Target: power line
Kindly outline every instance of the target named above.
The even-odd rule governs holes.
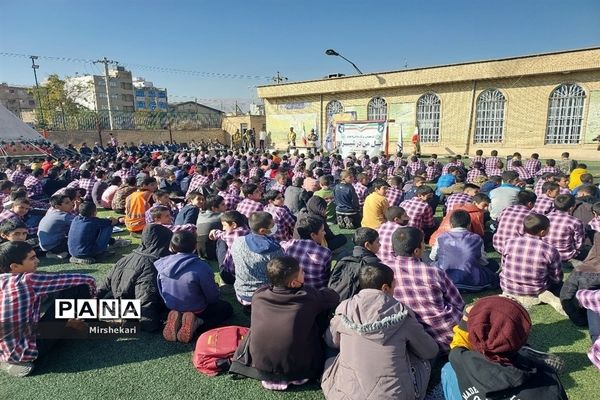
[[[126,65],[130,68],[134,68],[139,70],[143,70],[177,74],[228,79],[244,79],[271,80],[270,76],[243,74],[236,74],[212,72],[193,70],[180,69],[170,67],[156,66],[123,62],[122,65]],[[97,60],[80,58],[56,56],[37,56],[41,59],[63,62],[80,63],[92,64]],[[0,57],[25,58],[29,58],[29,55],[9,52],[0,52]]]

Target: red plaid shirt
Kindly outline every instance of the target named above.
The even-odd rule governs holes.
[[[572,194],[570,190],[568,188],[560,187],[559,190],[559,194]]]
[[[396,187],[389,187],[386,192],[385,196],[388,201],[390,207],[393,206],[399,206],[402,200],[403,194],[402,190],[401,190]]]
[[[493,168],[486,169],[486,175],[489,176],[501,176],[503,171],[500,169],[495,167]]]
[[[472,197],[466,193],[462,192],[458,193],[456,193],[451,195],[447,198],[446,205],[446,213],[448,214],[456,207],[460,205],[465,203],[469,203],[472,201]]]
[[[466,182],[469,183],[473,183],[477,177],[482,176],[486,176],[486,174],[482,171],[478,169],[472,169],[467,173]]]
[[[397,229],[402,228],[402,226],[392,221],[387,221],[380,226],[377,230],[379,234],[380,246],[377,256],[384,264],[388,265],[392,265],[394,261],[396,256],[394,252],[393,253],[392,237],[394,233]]]
[[[294,216],[287,206],[279,207],[270,204],[264,207],[264,211],[270,213],[273,217],[273,221],[277,226],[277,230],[273,237],[280,242],[287,241],[292,239],[293,232],[296,220]]]
[[[525,169],[529,172],[531,176],[535,176],[537,173],[541,168],[541,162],[537,159],[535,159],[529,158],[525,164]]]
[[[442,175],[446,174],[448,173],[448,169],[452,166],[458,167],[460,169],[464,168],[462,163],[457,161],[458,162],[450,162],[445,165],[444,166],[442,169]]]
[[[538,171],[537,171],[535,175],[537,176],[541,176],[546,173],[557,174],[561,173],[560,172],[560,170],[558,168],[549,166],[544,166]]]
[[[367,190],[368,189],[366,186],[359,182],[355,182],[353,185],[359,200],[359,206],[363,206],[365,201]]]
[[[435,266],[426,264],[415,258],[398,256],[390,266],[394,271],[395,279],[394,298],[411,308],[415,313],[419,322],[423,324],[425,329],[436,341],[443,348],[447,350],[453,335],[452,329],[461,320],[464,303],[459,292],[443,270]]]
[[[330,265],[332,254],[328,248],[324,247],[309,239],[294,239],[289,241],[280,243],[286,255],[291,256],[297,259],[304,272],[305,276],[304,284],[309,287],[320,289],[327,287],[331,270]]]
[[[537,296],[548,288],[551,282],[558,283],[562,280],[562,271],[560,267],[560,255],[554,247],[544,242],[541,238],[525,233],[523,236],[511,239],[505,242],[502,254],[502,271],[500,275],[500,284],[504,293],[522,296]]]
[[[94,297],[96,288],[94,278],[83,274],[54,274],[24,273],[18,274],[2,273],[0,277],[0,361],[16,363],[33,362],[38,356],[35,332],[36,326],[40,318],[40,303],[44,295],[79,285],[85,284],[90,287],[90,294]]]
[[[125,183],[125,180],[129,177],[135,177],[136,175],[132,169],[121,169],[115,172],[114,172],[112,176],[115,177],[117,176],[121,178],[123,183]]]
[[[542,187],[543,185],[546,181],[542,179],[538,179],[534,186],[534,192],[538,198],[543,194]]]
[[[419,160],[418,161],[409,163],[408,167],[408,171],[409,169],[411,175],[413,175],[419,170],[423,169],[423,170],[427,168],[423,162],[424,161]]]
[[[550,221],[550,227],[548,233],[542,240],[557,249],[560,255],[562,261],[567,261],[577,255],[583,244],[585,237],[583,224],[580,220],[564,211],[555,210],[550,213],[547,216]]]
[[[481,156],[476,156],[470,159],[470,163],[469,165],[471,169],[476,162],[482,163],[481,164],[484,168],[485,166],[485,161],[486,161],[485,157]]]
[[[499,160],[499,158],[494,156],[491,156],[485,160],[485,167],[486,173],[488,176],[492,176],[497,174],[491,174],[492,170],[497,170],[497,164]]]
[[[554,210],[554,198],[550,198],[550,197],[543,193],[539,197],[538,195],[535,205],[531,211],[534,213],[545,215],[549,214],[550,212]]]
[[[24,186],[26,187],[28,194],[28,196],[32,197],[42,195],[44,194],[43,190],[43,186],[41,182],[36,178],[31,175],[26,178],[24,182]]]
[[[233,273],[235,272],[235,266],[232,258],[231,251],[231,247],[233,243],[236,238],[245,236],[249,234],[250,230],[246,227],[238,227],[233,230],[226,232],[221,230],[217,230],[213,231],[216,240],[222,240],[227,244],[227,249],[222,266],[227,271]]]
[[[10,181],[14,183],[17,186],[22,186],[27,178],[30,177],[28,173],[24,171],[20,171],[16,170],[18,171],[13,172],[11,176],[10,177]]]
[[[576,297],[579,302],[581,306],[594,312],[597,314],[600,314],[600,290],[580,290],[576,292]],[[600,338],[598,338],[593,344],[588,353],[588,357],[595,366],[600,370]]]
[[[432,227],[434,223],[433,214],[432,210],[428,203],[420,200],[418,197],[413,197],[412,199],[408,200],[402,202],[400,206],[405,210],[409,218],[408,226],[414,227],[422,230],[425,228]]]
[[[533,176],[525,167],[521,166],[517,167],[514,167],[511,169],[518,173],[520,179],[523,180],[527,180],[533,178]]]
[[[198,174],[197,174],[192,177],[186,195],[200,188],[209,186],[211,182],[211,177]]]
[[[523,229],[523,224],[524,218],[532,212],[530,209],[523,205],[516,204],[508,207],[503,210],[498,218],[499,225],[497,230],[493,237],[493,245],[497,252],[502,254],[505,242],[511,239],[522,236],[524,232]]]
[[[241,197],[237,196],[234,194],[230,192],[224,191],[220,191],[219,190],[218,195],[224,198],[225,206],[226,211],[230,211],[235,210],[237,206],[241,201]]]
[[[279,182],[274,181],[274,183],[270,186],[270,190],[274,190],[278,191],[283,194],[284,192],[285,194],[286,186],[286,185],[278,183]]]
[[[428,181],[432,181],[436,179],[436,178],[440,176],[439,171],[435,166],[427,166],[426,169],[427,179]]]
[[[258,202],[251,199],[245,198],[237,205],[236,210],[242,214],[249,218],[252,213],[264,210],[264,205]]]

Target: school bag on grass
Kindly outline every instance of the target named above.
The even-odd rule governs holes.
[[[239,344],[248,334],[249,328],[238,326],[225,326],[227,327],[215,328],[204,333],[198,338],[192,359],[195,368],[201,373],[208,376],[215,376],[220,373],[228,371],[231,364],[231,360]]]

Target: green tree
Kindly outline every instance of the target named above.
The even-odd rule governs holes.
[[[67,122],[70,118],[75,117],[83,108],[73,100],[84,92],[86,88],[80,85],[71,85],[67,87],[64,80],[60,79],[57,74],[51,74],[40,86],[39,88],[33,87],[30,92],[38,102],[38,120],[40,125],[58,128],[67,128]],[[41,118],[42,112],[44,119]]]

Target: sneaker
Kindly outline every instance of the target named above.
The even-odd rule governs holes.
[[[18,363],[0,362],[0,370],[4,371],[11,376],[16,377],[24,377],[30,374],[34,368],[34,364],[30,362],[22,363]]]
[[[163,336],[167,341],[172,342],[177,342],[177,334],[182,324],[182,314],[177,311],[173,310],[169,312],[166,324],[163,330]]]
[[[558,373],[562,373],[565,369],[565,364],[564,360],[560,357],[554,354],[542,352],[534,349],[528,346],[523,346],[518,352],[518,354],[534,362],[534,363],[543,365],[548,367],[552,369]]]
[[[85,258],[71,257],[69,260],[70,263],[79,264],[86,264],[86,265],[95,263],[95,259],[91,258]]]
[[[51,259],[65,260],[66,259],[70,256],[69,255],[67,252],[58,253],[48,252],[46,254],[46,258]]]
[[[110,246],[113,248],[119,248],[128,247],[130,244],[131,246],[132,241],[127,239],[115,239],[115,242]]]
[[[177,334],[177,340],[183,343],[187,343],[191,342],[197,329],[202,325],[204,321],[196,316],[193,312],[186,312],[183,314],[181,326]]]

